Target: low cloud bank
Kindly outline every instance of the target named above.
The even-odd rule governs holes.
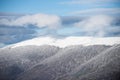
[[[4,18],[0,19],[0,25],[13,26],[17,26],[24,27],[29,25],[33,25],[41,28],[42,27],[58,27],[61,23],[61,21],[59,17],[55,15],[40,14],[36,14],[32,15],[27,15],[14,19],[6,19]]]
[[[100,37],[120,37],[120,20],[119,16],[118,18],[112,16],[104,15],[96,15],[89,17],[91,16],[83,17],[68,17],[62,18],[58,16],[54,15],[40,14],[35,14],[33,15],[19,16],[19,17],[12,19],[14,18],[1,18],[0,16],[0,43],[7,45],[12,44],[25,40],[30,39],[35,37],[48,36],[52,36],[58,38],[62,37],[63,38],[67,38],[71,36],[78,36],[85,37],[83,36]],[[64,42],[65,41],[61,42],[64,43]],[[75,43],[73,42],[72,42],[70,43]],[[27,26],[29,27],[26,27]],[[51,45],[51,42],[50,43]],[[66,43],[67,45],[67,42]]]
[[[102,15],[95,15],[97,16],[93,16],[88,18],[84,20],[74,24],[74,26],[76,26],[80,28],[84,33],[85,31],[85,35],[92,36],[98,36],[102,37],[103,36],[107,36],[111,34],[118,33],[120,32],[120,26],[118,25],[113,24],[115,23],[115,18],[111,17],[112,16]]]

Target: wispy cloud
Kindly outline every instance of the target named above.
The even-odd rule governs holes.
[[[86,0],[88,1],[84,0],[71,0],[67,1],[60,2],[60,4],[65,5],[66,5],[70,6],[75,7],[74,11],[68,12],[68,15],[77,15],[86,16],[97,15],[101,14],[108,15],[120,15],[120,0]]]
[[[120,15],[120,8],[92,8],[94,9],[90,9],[77,11],[70,13],[72,15],[87,16],[96,15],[102,14],[105,15]]]
[[[84,20],[74,24],[74,26],[80,27],[81,30],[85,32],[86,35],[95,36],[102,36],[100,37],[108,35],[115,32],[120,32],[120,26],[113,25],[114,21],[114,18],[110,16],[102,15],[96,15],[98,16],[93,16]]]
[[[58,16],[54,15],[40,14],[35,14],[33,15],[28,15],[22,16],[16,19],[12,19],[8,20],[10,19],[6,19],[4,18],[0,19],[0,25],[13,26],[20,26],[24,27],[29,25],[33,25],[39,27],[39,28],[44,27],[48,27],[53,28],[57,26],[57,27],[60,26],[61,22],[60,18]]]
[[[70,0],[68,1],[60,2],[60,4],[71,4],[69,5],[78,4],[82,5],[89,4],[98,4],[110,2],[120,2],[119,0],[86,0],[88,1],[84,0]]]

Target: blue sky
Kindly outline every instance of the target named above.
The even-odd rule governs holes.
[[[54,14],[62,16],[60,15],[67,15],[65,16],[69,15],[69,13],[82,10],[97,8],[120,8],[120,1],[118,0],[92,0],[88,1],[82,0],[0,0],[0,12],[16,13],[24,13],[22,14],[27,13],[25,14],[32,13],[39,13]]]
[[[19,13],[42,13],[51,14],[55,14],[59,15],[64,14],[68,11],[69,11],[69,6],[64,6],[60,4],[59,5],[60,0],[1,0],[0,5],[0,11],[3,12]],[[66,12],[66,7],[68,9]]]
[[[120,35],[120,0],[0,0],[0,47],[6,45],[12,44],[29,39],[42,36],[50,36],[58,38],[62,38],[72,36],[79,36],[79,37],[83,36],[102,37],[119,37]]]

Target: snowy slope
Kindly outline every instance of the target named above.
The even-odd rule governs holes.
[[[0,80],[14,80],[15,77],[19,74],[27,70],[36,64],[39,63],[45,59],[51,56],[55,55],[60,48],[54,46],[44,45],[42,46],[22,46],[14,48],[5,48],[0,50]]]
[[[120,78],[120,45],[115,45],[117,46],[114,46],[108,49],[97,56],[93,58],[85,63],[81,65],[77,68],[73,71],[75,72],[70,73],[73,74],[69,77],[74,76],[72,79],[73,80],[119,80]]]
[[[89,60],[95,56],[96,56],[102,52],[103,51],[109,48],[110,48],[110,46],[98,45],[94,46],[70,46],[65,48],[61,50],[56,54],[51,57],[48,58],[41,62],[40,64],[36,65],[27,72],[23,73],[19,78],[18,80],[35,80],[33,79],[38,80],[57,80],[61,77],[67,74],[68,74],[74,70],[74,68],[78,67],[79,66]],[[34,76],[31,75],[35,74],[34,75]]]
[[[67,47],[61,50],[56,54],[51,57],[46,59],[41,63],[37,65],[36,65],[28,71],[20,75],[17,80],[118,80],[120,79],[119,74],[120,76],[120,45],[115,45],[111,47],[108,46],[108,47],[97,45],[99,46],[88,46],[84,47],[80,46],[73,46]]]

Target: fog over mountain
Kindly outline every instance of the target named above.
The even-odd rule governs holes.
[[[120,51],[120,47],[119,40],[115,40],[111,41],[113,39],[108,39],[104,38],[100,40],[108,40],[108,42],[101,44],[103,42],[98,39],[94,39],[99,42],[97,42],[93,44],[83,44],[82,45],[80,41],[84,41],[85,40],[89,42],[87,43],[90,43],[92,38],[87,38],[83,39],[79,38],[72,38],[58,40],[58,41],[53,39],[55,38],[45,37],[47,38],[37,38],[30,40],[29,40],[12,45],[5,47],[0,49],[0,80],[94,80],[102,80],[100,79],[109,80],[119,80],[120,66],[120,54],[119,56]],[[46,40],[46,44],[39,44],[38,42],[44,41]],[[65,41],[66,45],[59,44]],[[72,45],[66,43],[68,39],[68,43],[73,42],[73,44],[71,43]],[[47,42],[48,39],[49,42]],[[48,43],[50,42],[51,44]]]

